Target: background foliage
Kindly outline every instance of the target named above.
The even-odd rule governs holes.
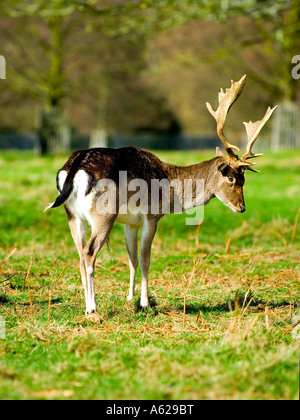
[[[215,128],[205,108],[205,101],[215,97],[220,86],[227,86],[231,78],[238,79],[245,73],[250,75],[247,96],[233,115],[229,131],[238,137],[243,129],[239,121],[261,117],[266,105],[286,100],[299,102],[299,82],[291,78],[292,57],[299,52],[300,0],[253,1],[172,0],[140,1],[69,1],[59,0],[48,2],[40,0],[28,1],[9,0],[1,4],[1,26],[0,30],[1,54],[7,58],[8,80],[0,85],[1,93],[0,102],[6,113],[1,113],[0,126],[25,132],[34,129],[34,109],[45,106],[60,106],[68,111],[73,126],[81,132],[88,133],[97,128],[105,126],[109,133],[124,132],[134,132],[142,127],[166,130],[175,119],[185,133],[214,133]]]

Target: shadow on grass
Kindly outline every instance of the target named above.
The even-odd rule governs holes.
[[[51,299],[51,306],[55,305],[53,304],[58,304],[66,301],[62,298],[57,298],[55,299]],[[36,305],[49,305],[49,300],[44,300],[38,301],[40,300],[35,300],[34,303]],[[17,302],[17,304],[20,306],[30,306],[30,302]],[[13,301],[9,300],[8,303],[16,303],[16,302],[11,302]],[[66,305],[67,307],[67,304]]]
[[[11,302],[10,301],[7,296],[8,295],[2,294],[0,296],[0,305],[6,304]]]
[[[236,305],[240,310],[242,307],[246,308],[249,302],[249,300],[245,302],[243,307],[243,301],[238,301],[238,303],[230,299],[228,301],[214,305],[204,304],[186,304],[186,313],[188,314],[197,315],[200,311],[203,313],[226,313],[235,311]],[[250,303],[249,308],[255,308],[256,312],[264,311],[266,307],[271,309],[283,307],[290,306],[290,301],[283,301],[279,302],[267,301],[260,299],[255,299]],[[180,309],[183,310],[183,305],[180,305]]]
[[[148,310],[152,310],[156,313],[157,312],[156,308],[158,304],[157,303],[156,299],[151,295],[149,295],[149,300],[150,308],[146,309],[142,308],[140,305],[140,299],[138,299],[135,303],[135,311],[136,313],[141,312],[147,312]]]
[[[155,315],[159,315],[159,311],[157,309],[158,304],[156,300],[153,296],[149,295],[149,299],[150,307],[151,308],[145,309],[140,306],[140,297],[136,298],[132,301],[131,302],[127,302],[127,300],[120,306],[115,305],[113,310],[110,309],[106,315],[104,316],[108,319],[114,318],[115,317],[121,315],[123,316],[126,311],[128,310],[133,313],[136,314],[145,314],[150,313]]]
[[[195,302],[187,302],[186,307],[186,313],[193,315],[198,315],[200,311],[204,314],[207,313],[213,313],[217,314],[234,312],[236,308],[240,309],[245,308],[249,305],[249,308],[254,308],[256,312],[264,311],[266,307],[271,309],[283,307],[290,306],[290,301],[288,300],[277,301],[271,300],[265,300],[261,298],[254,296],[251,292],[247,295],[242,291],[236,291],[235,296],[229,296],[221,303],[213,304],[209,303]],[[172,305],[164,306],[159,312],[165,313],[176,312],[183,312],[184,308],[182,297],[180,302],[176,302]]]

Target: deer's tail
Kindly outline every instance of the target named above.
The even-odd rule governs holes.
[[[79,169],[80,164],[86,155],[86,151],[82,152],[79,153],[79,154],[74,160],[69,171],[60,194],[55,201],[56,202],[51,203],[44,211],[45,212],[49,211],[48,210],[56,208],[60,206],[65,203],[65,202],[70,196],[73,190],[74,182],[74,178]],[[58,177],[57,175],[57,183],[59,189]],[[59,170],[58,174],[58,176],[60,172]]]

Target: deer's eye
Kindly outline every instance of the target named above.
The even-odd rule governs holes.
[[[232,176],[228,176],[228,180],[231,184],[232,183],[234,182],[234,178]]]

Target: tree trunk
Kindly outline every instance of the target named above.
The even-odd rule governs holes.
[[[101,93],[99,99],[98,111],[98,115],[97,128],[91,133],[90,140],[90,145],[89,143],[90,148],[101,147],[108,147],[107,121],[107,111],[109,92],[107,84],[107,80],[102,76],[102,80]]]
[[[62,109],[57,107],[58,108],[45,108],[38,111],[37,122],[38,141],[39,147],[39,153],[42,155],[54,155],[68,153],[70,152],[71,144],[71,133],[69,125],[67,123],[65,114]]]

